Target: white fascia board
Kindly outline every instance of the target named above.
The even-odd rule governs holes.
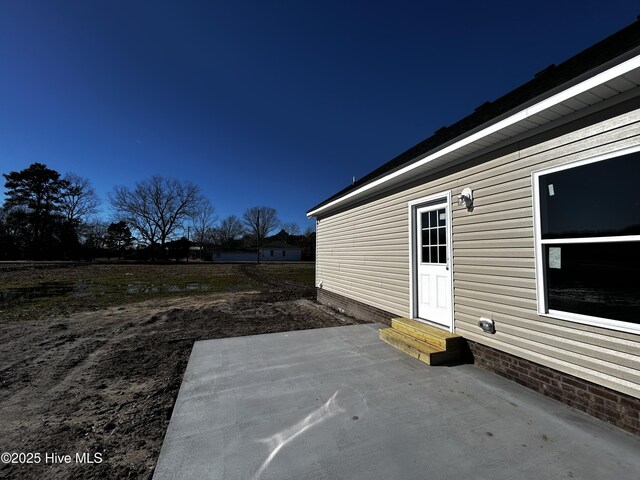
[[[390,173],[320,207],[307,213],[307,217],[313,217],[322,211],[341,203],[418,168],[456,150],[536,114],[600,85],[640,67],[640,54],[632,58],[549,97],[512,115],[458,141],[403,168]]]
[[[528,116],[534,115],[557,104],[576,96],[633,70],[640,67],[640,55],[638,55],[575,85],[564,90],[526,109]]]

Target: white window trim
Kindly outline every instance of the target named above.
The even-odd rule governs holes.
[[[448,238],[447,249],[447,256],[449,267],[451,273],[450,278],[450,324],[449,333],[455,333],[455,326],[453,276],[453,252],[452,221],[452,215],[451,190],[427,196],[412,200],[407,203],[408,215],[409,253],[409,310],[411,319],[417,319],[417,312],[415,300],[415,275],[414,264],[416,248],[415,247],[414,222],[415,220],[413,214],[414,209],[424,204],[439,201],[447,206],[446,210],[447,218],[447,234]],[[443,325],[433,323],[440,329]]]
[[[577,323],[594,326],[625,332],[640,334],[640,324],[634,324],[622,321],[548,309],[546,303],[546,297],[544,285],[544,271],[542,246],[546,244],[593,243],[640,241],[640,235],[634,235],[622,237],[589,237],[577,239],[551,239],[545,240],[541,239],[541,223],[539,202],[540,198],[539,185],[539,177],[548,174],[614,158],[640,151],[640,145],[615,151],[578,161],[543,170],[535,171],[532,174],[533,208],[534,216],[535,272],[537,296],[537,306],[538,314],[545,317],[571,321]]]
[[[620,243],[625,242],[640,241],[640,235],[627,235],[622,238],[613,236],[607,237],[589,237],[573,238],[551,239],[540,239],[540,243],[545,244],[567,244],[590,243]]]

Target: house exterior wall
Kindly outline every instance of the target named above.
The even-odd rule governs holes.
[[[301,250],[297,249],[293,249],[273,248],[266,247],[260,249],[260,257],[261,261],[274,261],[278,262],[285,261],[301,261]],[[270,254],[273,252],[273,255]]]
[[[337,213],[318,217],[317,238],[316,284],[322,283],[322,289],[401,316],[410,315],[409,217],[407,205],[410,201],[447,191],[452,193],[453,296],[455,331],[472,341],[640,399],[640,336],[538,315],[537,310],[534,250],[532,172],[589,158],[640,144],[640,110],[633,110],[471,167],[388,195]],[[474,191],[474,210],[469,212],[454,201],[465,186]],[[481,332],[477,325],[479,317],[493,318],[497,332],[492,335]]]
[[[215,262],[255,262],[257,257],[256,252],[214,252],[212,259]]]
[[[268,262],[271,261],[276,262],[301,261],[301,250],[297,249],[267,248],[260,248],[260,261]],[[257,259],[257,254],[254,252],[236,252],[230,251],[228,252],[215,252],[212,257],[214,262],[255,262]],[[273,256],[270,255],[271,251],[273,251]],[[284,256],[283,251],[286,252]]]

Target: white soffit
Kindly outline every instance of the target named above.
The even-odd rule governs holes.
[[[395,170],[309,212],[306,216],[310,217],[349,201],[358,201],[380,190],[443,166],[453,161],[514,137],[562,117],[583,109],[632,89],[640,86],[640,54],[628,60],[540,101],[486,127],[467,135],[437,151],[428,154],[422,158],[402,168]]]

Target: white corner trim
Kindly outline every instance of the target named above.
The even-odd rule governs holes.
[[[454,151],[536,114],[613,79],[640,67],[640,54],[632,58],[579,83],[553,95],[506,118],[487,127],[409,165],[367,184],[308,213],[306,217],[311,217],[322,211],[334,206],[404,174]]]

